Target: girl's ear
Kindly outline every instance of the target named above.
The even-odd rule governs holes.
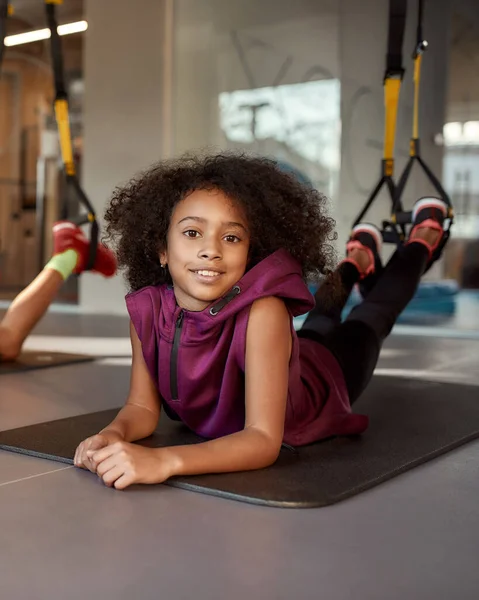
[[[168,262],[167,250],[163,251],[160,251],[159,256],[161,266],[166,266]]]

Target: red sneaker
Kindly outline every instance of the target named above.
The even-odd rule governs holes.
[[[369,266],[365,273],[361,275],[358,286],[362,298],[366,298],[375,285],[383,270],[380,254],[382,247],[382,235],[380,230],[374,225],[367,223],[360,223],[354,227],[346,246],[347,251],[354,248],[358,248],[364,250],[368,253],[370,260]],[[359,265],[352,259],[346,257],[345,261],[354,263],[360,272]]]
[[[90,243],[80,228],[76,225],[68,221],[59,221],[53,225],[54,255],[64,252],[67,250],[72,249],[76,251],[78,255],[78,259],[77,264],[73,272],[78,275],[83,272],[87,263]],[[111,277],[116,274],[117,266],[117,262],[113,253],[103,243],[98,243],[96,257],[92,272],[96,272],[101,274],[105,277]]]
[[[417,201],[413,207],[412,216],[412,228],[409,234],[409,238],[407,243],[416,242],[421,243],[429,250],[429,263],[428,268],[439,258],[440,253],[435,252],[438,248],[443,240],[444,232],[444,222],[447,217],[448,211],[448,206],[444,201],[438,198],[430,197],[425,197]],[[438,238],[433,245],[429,244],[424,240],[419,238],[415,238],[414,235],[417,230],[426,227],[436,229],[439,233]]]

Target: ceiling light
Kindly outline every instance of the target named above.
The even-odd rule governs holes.
[[[44,29],[36,30],[24,33],[6,36],[4,40],[5,46],[14,46],[33,42],[50,38],[50,29],[46,28]],[[62,36],[85,31],[87,29],[88,25],[86,21],[79,21],[76,22],[58,26],[57,30],[59,35]]]

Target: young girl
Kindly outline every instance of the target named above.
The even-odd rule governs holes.
[[[12,302],[4,317],[0,322],[0,361],[11,361],[16,359],[20,353],[25,340],[39,320],[46,312],[66,279],[73,273],[79,274],[85,269],[89,252],[89,242],[79,227],[68,221],[62,221],[55,224],[53,228],[54,247],[53,256],[41,272]],[[112,277],[116,271],[116,260],[113,254],[102,244],[98,244],[96,259],[92,272],[100,273],[105,277]]]
[[[116,192],[106,214],[109,235],[117,244],[117,255],[132,290],[125,299],[131,320],[132,366],[130,390],[126,404],[108,427],[78,445],[74,465],[96,472],[106,485],[122,489],[134,483],[160,483],[172,476],[257,469],[273,464],[283,443],[299,446],[332,436],[358,434],[367,429],[367,417],[351,413],[351,404],[359,397],[373,374],[381,345],[412,296],[441,239],[446,208],[440,200],[426,199],[415,204],[413,227],[406,245],[397,251],[383,271],[380,263],[381,235],[372,225],[356,226],[347,247],[348,254],[333,274],[328,275],[313,300],[305,282],[326,273],[333,262],[333,221],[325,215],[325,197],[279,170],[271,160],[226,154],[204,158],[188,158],[160,164]],[[161,407],[170,418],[180,420],[206,440],[196,445],[148,449],[130,442],[149,436],[156,428]],[[341,325],[341,311],[354,284],[360,281],[366,298]],[[294,333],[293,317],[311,311],[300,333]]]

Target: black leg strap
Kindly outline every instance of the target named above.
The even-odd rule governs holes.
[[[51,56],[54,75],[55,91],[55,114],[59,131],[63,162],[67,185],[73,190],[81,205],[86,209],[87,213],[73,219],[68,217],[68,204],[65,197],[62,216],[78,225],[90,223],[90,240],[89,255],[85,270],[91,270],[95,264],[99,235],[99,229],[94,208],[79,183],[74,162],[69,120],[68,96],[65,83],[62,44],[57,30],[56,7],[56,0],[45,0],[46,16],[51,38]]]
[[[9,7],[8,0],[0,0],[0,71],[1,69],[5,45],[4,41],[6,34],[6,23],[8,15]]]
[[[395,76],[403,77],[404,71],[402,60],[402,50],[407,11],[407,0],[389,0],[389,18],[388,41],[388,46],[385,78]]]

